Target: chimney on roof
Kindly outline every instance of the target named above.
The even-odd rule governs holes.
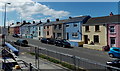
[[[20,24],[20,22],[16,22],[16,24]]]
[[[71,15],[69,18],[70,19],[72,19]]]
[[[49,21],[51,20],[47,19],[47,23],[51,22]]]
[[[35,21],[33,21],[33,24],[35,24]]]
[[[57,18],[56,21],[59,21],[59,18]]]
[[[110,16],[113,16],[113,13],[111,11]]]
[[[42,23],[41,19],[39,23],[41,24]]]

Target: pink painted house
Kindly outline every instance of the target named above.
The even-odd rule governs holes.
[[[106,23],[109,25],[107,25],[107,29],[108,35],[107,33],[108,37],[108,45],[111,47],[120,47],[120,22],[119,18],[120,20],[120,15],[114,15],[111,13],[109,18],[111,19],[109,19],[110,23]]]

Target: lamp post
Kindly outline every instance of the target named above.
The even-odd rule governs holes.
[[[5,27],[6,23],[6,5],[11,3],[5,3],[5,7],[4,18],[4,23],[3,36],[3,45],[5,48],[5,40],[6,30],[5,32],[6,29],[6,25]],[[5,49],[2,49],[2,56],[4,59],[3,65],[3,69],[6,71],[5,64],[6,60],[5,62]]]
[[[10,3],[5,3],[5,7],[4,18],[4,28],[3,33],[4,31],[3,36],[4,34],[4,40],[3,45],[5,45],[5,40],[6,30],[5,32],[6,28],[6,8],[7,4],[12,4]]]

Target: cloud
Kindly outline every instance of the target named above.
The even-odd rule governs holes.
[[[45,16],[49,16],[55,18],[59,18],[64,17],[69,15],[70,13],[66,11],[57,11],[48,7],[45,5],[43,5],[39,3],[35,2],[31,0],[1,0],[0,2],[0,6],[3,7],[4,7],[5,4],[5,3],[10,2],[11,4],[12,5],[7,5],[7,9],[8,13],[10,11],[15,11],[16,10],[20,15],[23,19],[30,20],[34,20],[34,18],[32,16],[36,14],[41,14]],[[4,11],[4,8],[2,9],[0,9],[0,11]]]

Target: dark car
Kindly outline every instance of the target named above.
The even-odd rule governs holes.
[[[111,66],[120,68],[120,59],[116,59],[116,60],[106,62],[106,64]]]
[[[17,38],[21,37],[17,34],[13,34],[12,36]]]
[[[15,42],[13,42],[17,45],[24,46],[28,46],[28,41],[24,39],[19,39]]]
[[[43,43],[47,43],[47,38],[41,38],[41,42]]]
[[[41,41],[42,43],[53,44],[55,43],[55,39],[51,38],[42,38]]]
[[[56,40],[55,43],[56,46],[67,47],[71,47],[70,43],[63,39],[59,40]]]

